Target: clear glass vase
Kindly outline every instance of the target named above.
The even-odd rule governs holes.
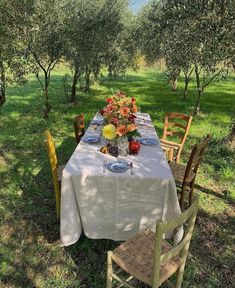
[[[127,156],[129,151],[129,144],[128,137],[126,136],[122,136],[117,139],[118,154],[121,156]]]

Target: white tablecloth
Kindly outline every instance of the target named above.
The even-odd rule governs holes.
[[[159,144],[154,146],[147,146],[141,145],[141,149],[138,156],[129,155],[124,159],[133,163],[134,171],[134,175],[130,175],[130,170],[124,173],[114,173],[107,170],[103,172],[103,162],[114,161],[116,158],[110,155],[102,154],[99,150],[101,146],[104,146],[104,142],[93,144],[88,144],[81,141],[64,169],[62,177],[61,196],[61,238],[63,245],[67,246],[76,242],[79,238],[83,229],[86,236],[93,239],[100,239],[125,240],[147,227],[154,230],[155,226],[157,220],[166,220],[172,218],[181,213],[178,201],[174,179],[164,154]],[[140,126],[139,131],[143,137],[158,138],[150,118],[148,114],[138,113],[137,118],[146,119],[139,124],[145,124]],[[91,124],[84,136],[100,134],[101,126],[94,130]]]

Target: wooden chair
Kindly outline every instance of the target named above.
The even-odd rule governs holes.
[[[180,288],[182,284],[182,280],[186,261],[188,253],[193,230],[196,218],[199,203],[199,199],[197,198],[188,210],[171,220],[164,223],[159,221],[156,225],[156,234],[150,230],[146,230],[129,239],[123,243],[113,251],[108,251],[108,256],[107,283],[106,288],[111,288],[112,286],[113,278],[122,284],[116,287],[123,287],[134,288],[130,282],[136,279],[149,285],[153,288],[156,288],[166,281],[175,273],[177,274],[177,278],[175,287]],[[183,238],[177,246],[173,246],[167,241],[163,240],[164,234],[186,223],[185,233]],[[123,269],[128,274],[127,278],[124,280],[122,275]],[[113,261],[119,269],[116,273],[113,268]]]
[[[75,137],[78,144],[85,133],[84,115],[83,113],[82,113],[78,115],[74,118],[74,125]]]
[[[163,151],[167,154],[168,158],[168,160],[172,161],[175,160],[178,164],[183,147],[188,135],[193,116],[189,116],[185,114],[176,113],[170,112],[172,113],[167,113],[165,116],[163,134],[162,139],[160,139],[161,144]],[[167,139],[169,137],[178,137],[179,139],[179,143],[172,141],[171,141]]]
[[[64,166],[58,166],[58,162],[56,154],[55,145],[52,137],[48,129],[45,132],[45,138],[46,136],[45,142],[45,146],[46,146],[50,162],[51,169],[54,187],[55,193],[56,205],[56,209],[57,219],[61,218],[60,217],[60,203],[61,193],[60,189],[62,172],[64,168]]]
[[[210,140],[210,135],[207,135],[207,136],[202,143],[198,145],[194,145],[194,146],[191,152],[187,165],[183,165],[173,162],[169,162],[169,164],[177,186],[180,190],[180,204],[182,210],[186,191],[189,193],[189,205],[191,205],[193,199],[194,189],[195,182],[198,169],[201,162],[202,161],[205,150]]]

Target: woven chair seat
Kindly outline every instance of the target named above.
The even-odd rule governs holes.
[[[150,285],[151,285],[152,281],[152,272],[153,264],[154,248],[155,234],[150,230],[145,230],[124,242],[113,251],[112,260],[119,266],[128,273],[132,275],[139,280]],[[177,256],[168,261],[163,265],[161,265],[160,276],[160,282],[162,283],[167,280],[170,276],[176,272],[180,265],[180,258]],[[162,254],[173,248],[168,242],[164,241],[162,249]]]
[[[183,183],[186,167],[186,166],[173,162],[169,162],[169,165],[175,180],[175,182],[179,182],[177,183],[181,184]],[[190,171],[188,178],[187,177],[186,183],[190,183],[194,178],[195,177],[195,173],[192,171]]]
[[[57,171],[57,175],[59,183],[60,182],[62,178],[62,173],[65,166],[66,165],[60,165],[62,166],[58,166]]]

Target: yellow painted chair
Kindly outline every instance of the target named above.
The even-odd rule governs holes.
[[[64,166],[58,166],[58,162],[56,153],[55,146],[53,139],[48,129],[45,132],[45,146],[46,146],[50,162],[51,170],[52,174],[53,182],[55,193],[56,205],[56,209],[57,219],[61,218],[60,217],[60,206],[61,190],[60,192],[61,180],[62,172],[64,168]]]
[[[146,230],[129,239],[116,248],[114,251],[109,251],[107,263],[108,264],[107,275],[107,281],[106,288],[110,288],[113,287],[113,279],[122,284],[120,284],[114,287],[125,287],[132,288],[139,287],[138,282],[133,282],[136,280],[140,281],[153,288],[158,288],[174,274],[177,276],[175,288],[181,288],[182,284],[183,275],[195,222],[199,203],[199,199],[197,198],[190,207],[190,208],[183,213],[173,219],[166,222],[158,222],[156,225],[156,234],[150,230]],[[164,234],[175,229],[184,224],[186,224],[184,236],[180,243],[175,246],[172,245],[167,241],[163,239]],[[125,274],[125,280],[123,275],[123,274]]]

